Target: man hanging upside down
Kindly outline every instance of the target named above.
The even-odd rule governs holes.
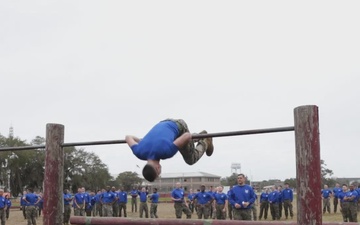
[[[144,167],[142,172],[145,179],[152,183],[160,174],[161,170],[160,160],[170,158],[174,156],[179,151],[187,164],[192,165],[198,161],[206,151],[206,155],[211,156],[214,149],[212,141],[212,138],[207,138],[196,140],[196,141],[192,139],[192,135],[189,131],[187,125],[183,119],[167,119],[158,123],[141,139],[131,135],[127,135],[125,139],[127,143],[132,150],[135,156],[142,160],[147,160],[147,163]],[[202,134],[207,134],[206,130],[199,133]],[[193,143],[197,141],[196,147]]]

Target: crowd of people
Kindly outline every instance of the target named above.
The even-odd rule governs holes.
[[[330,215],[331,211],[331,199],[333,199],[333,213],[337,213],[338,205],[340,205],[340,212],[342,213],[343,221],[346,222],[358,222],[357,214],[360,210],[360,185],[356,186],[355,184],[349,184],[351,185],[344,184],[340,187],[340,183],[336,183],[334,188],[332,189],[329,188],[328,185],[324,185],[324,187],[321,192],[321,195],[323,203],[323,213],[324,215],[327,211]]]
[[[171,193],[171,199],[174,204],[175,213],[175,217],[179,219],[184,215],[189,219],[196,213],[198,219],[239,220],[272,220],[279,220],[283,217],[288,220],[294,218],[293,207],[293,192],[288,183],[267,189],[258,195],[251,186],[246,184],[246,178],[244,174],[239,174],[237,177],[238,184],[233,186],[224,194],[222,186],[214,187],[210,186],[208,190],[203,184],[195,193],[191,188],[187,194],[182,188],[180,182],[176,183],[175,187]],[[68,225],[72,210],[75,216],[127,217],[127,211],[128,195],[131,202],[131,212],[139,212],[139,218],[158,218],[157,210],[159,201],[159,194],[155,187],[150,195],[147,187],[143,187],[139,189],[134,187],[130,192],[125,191],[121,186],[117,191],[115,187],[108,186],[104,189],[100,190],[96,193],[92,191],[88,191],[83,188],[79,188],[76,194],[70,194],[69,190],[65,189],[63,194],[64,204],[64,214],[63,221],[64,225]],[[337,213],[338,208],[342,215],[344,222],[357,222],[357,213],[360,209],[360,184],[356,190],[356,186],[351,184],[349,187],[345,184],[341,186],[337,183],[331,190],[326,184],[321,191],[321,195],[323,202],[323,214],[330,213]],[[24,218],[27,219],[29,225],[36,225],[36,220],[41,214],[43,206],[43,200],[42,193],[36,193],[29,187],[21,197],[20,203]],[[4,190],[0,189],[0,215],[1,225],[5,225],[6,220],[9,218],[9,210],[12,204],[8,194],[4,196]],[[150,212],[148,205],[150,201]],[[258,216],[258,207],[260,211]]]

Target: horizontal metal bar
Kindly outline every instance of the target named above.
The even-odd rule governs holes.
[[[45,148],[45,145],[38,145],[36,146],[24,146],[8,147],[2,147],[1,146],[0,151],[15,151],[28,150],[43,149]]]
[[[119,144],[123,144],[127,142],[124,140],[108,140],[106,141],[96,141],[84,142],[80,142],[66,143],[62,144],[62,147],[66,147],[83,146],[98,145],[102,145]]]
[[[290,127],[286,127],[272,128],[264,129],[246,130],[242,131],[222,132],[217,133],[199,134],[194,134],[192,135],[192,139],[198,139],[210,137],[218,137],[233,136],[246,135],[257,134],[270,133],[281,132],[294,131],[294,127]],[[66,147],[80,146],[99,145],[120,144],[123,144],[127,142],[124,140],[109,140],[107,141],[101,141],[83,142],[65,143],[61,146]]]
[[[221,132],[217,133],[199,134],[193,134],[192,137],[193,139],[197,139],[211,137],[216,137],[235,136],[246,135],[261,134],[268,133],[283,132],[294,131],[294,126],[290,126],[290,127],[268,128],[267,129],[263,129],[245,130],[241,131]]]
[[[283,132],[294,131],[294,127],[292,126],[290,127],[285,127],[271,128],[263,129],[245,130],[241,131],[221,132],[217,133],[199,134],[193,134],[192,137],[194,139],[198,139],[212,137],[218,137],[235,136],[246,135],[261,134],[268,133]],[[124,144],[127,142],[124,140],[108,140],[106,141],[99,141],[81,142],[63,143],[62,146],[63,147],[88,146],[101,145],[120,144]],[[45,145],[40,145],[38,146],[26,146],[12,147],[8,147],[0,148],[0,151],[10,151],[25,150],[29,150],[45,148]]]

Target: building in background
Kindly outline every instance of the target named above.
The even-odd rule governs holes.
[[[185,173],[168,173],[160,174],[162,175],[151,184],[152,187],[157,187],[160,193],[164,193],[171,192],[175,186],[176,182],[181,182],[184,190],[188,191],[191,189],[196,190],[200,188],[200,185],[204,184],[208,190],[211,185],[215,187],[220,185],[220,180],[221,176],[216,175],[203,172],[187,172],[189,173],[183,172]]]

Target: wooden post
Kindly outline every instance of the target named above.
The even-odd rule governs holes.
[[[64,153],[63,149],[61,145],[64,141],[64,126],[59,124],[47,124],[46,129],[46,150],[45,167],[44,190],[44,210],[43,225],[63,225],[63,179]]]
[[[310,106],[301,106],[294,109],[294,119],[296,151],[296,164],[297,190],[297,221],[298,225],[322,225],[321,196],[321,175],[320,152],[319,127],[318,106],[308,105]]]

